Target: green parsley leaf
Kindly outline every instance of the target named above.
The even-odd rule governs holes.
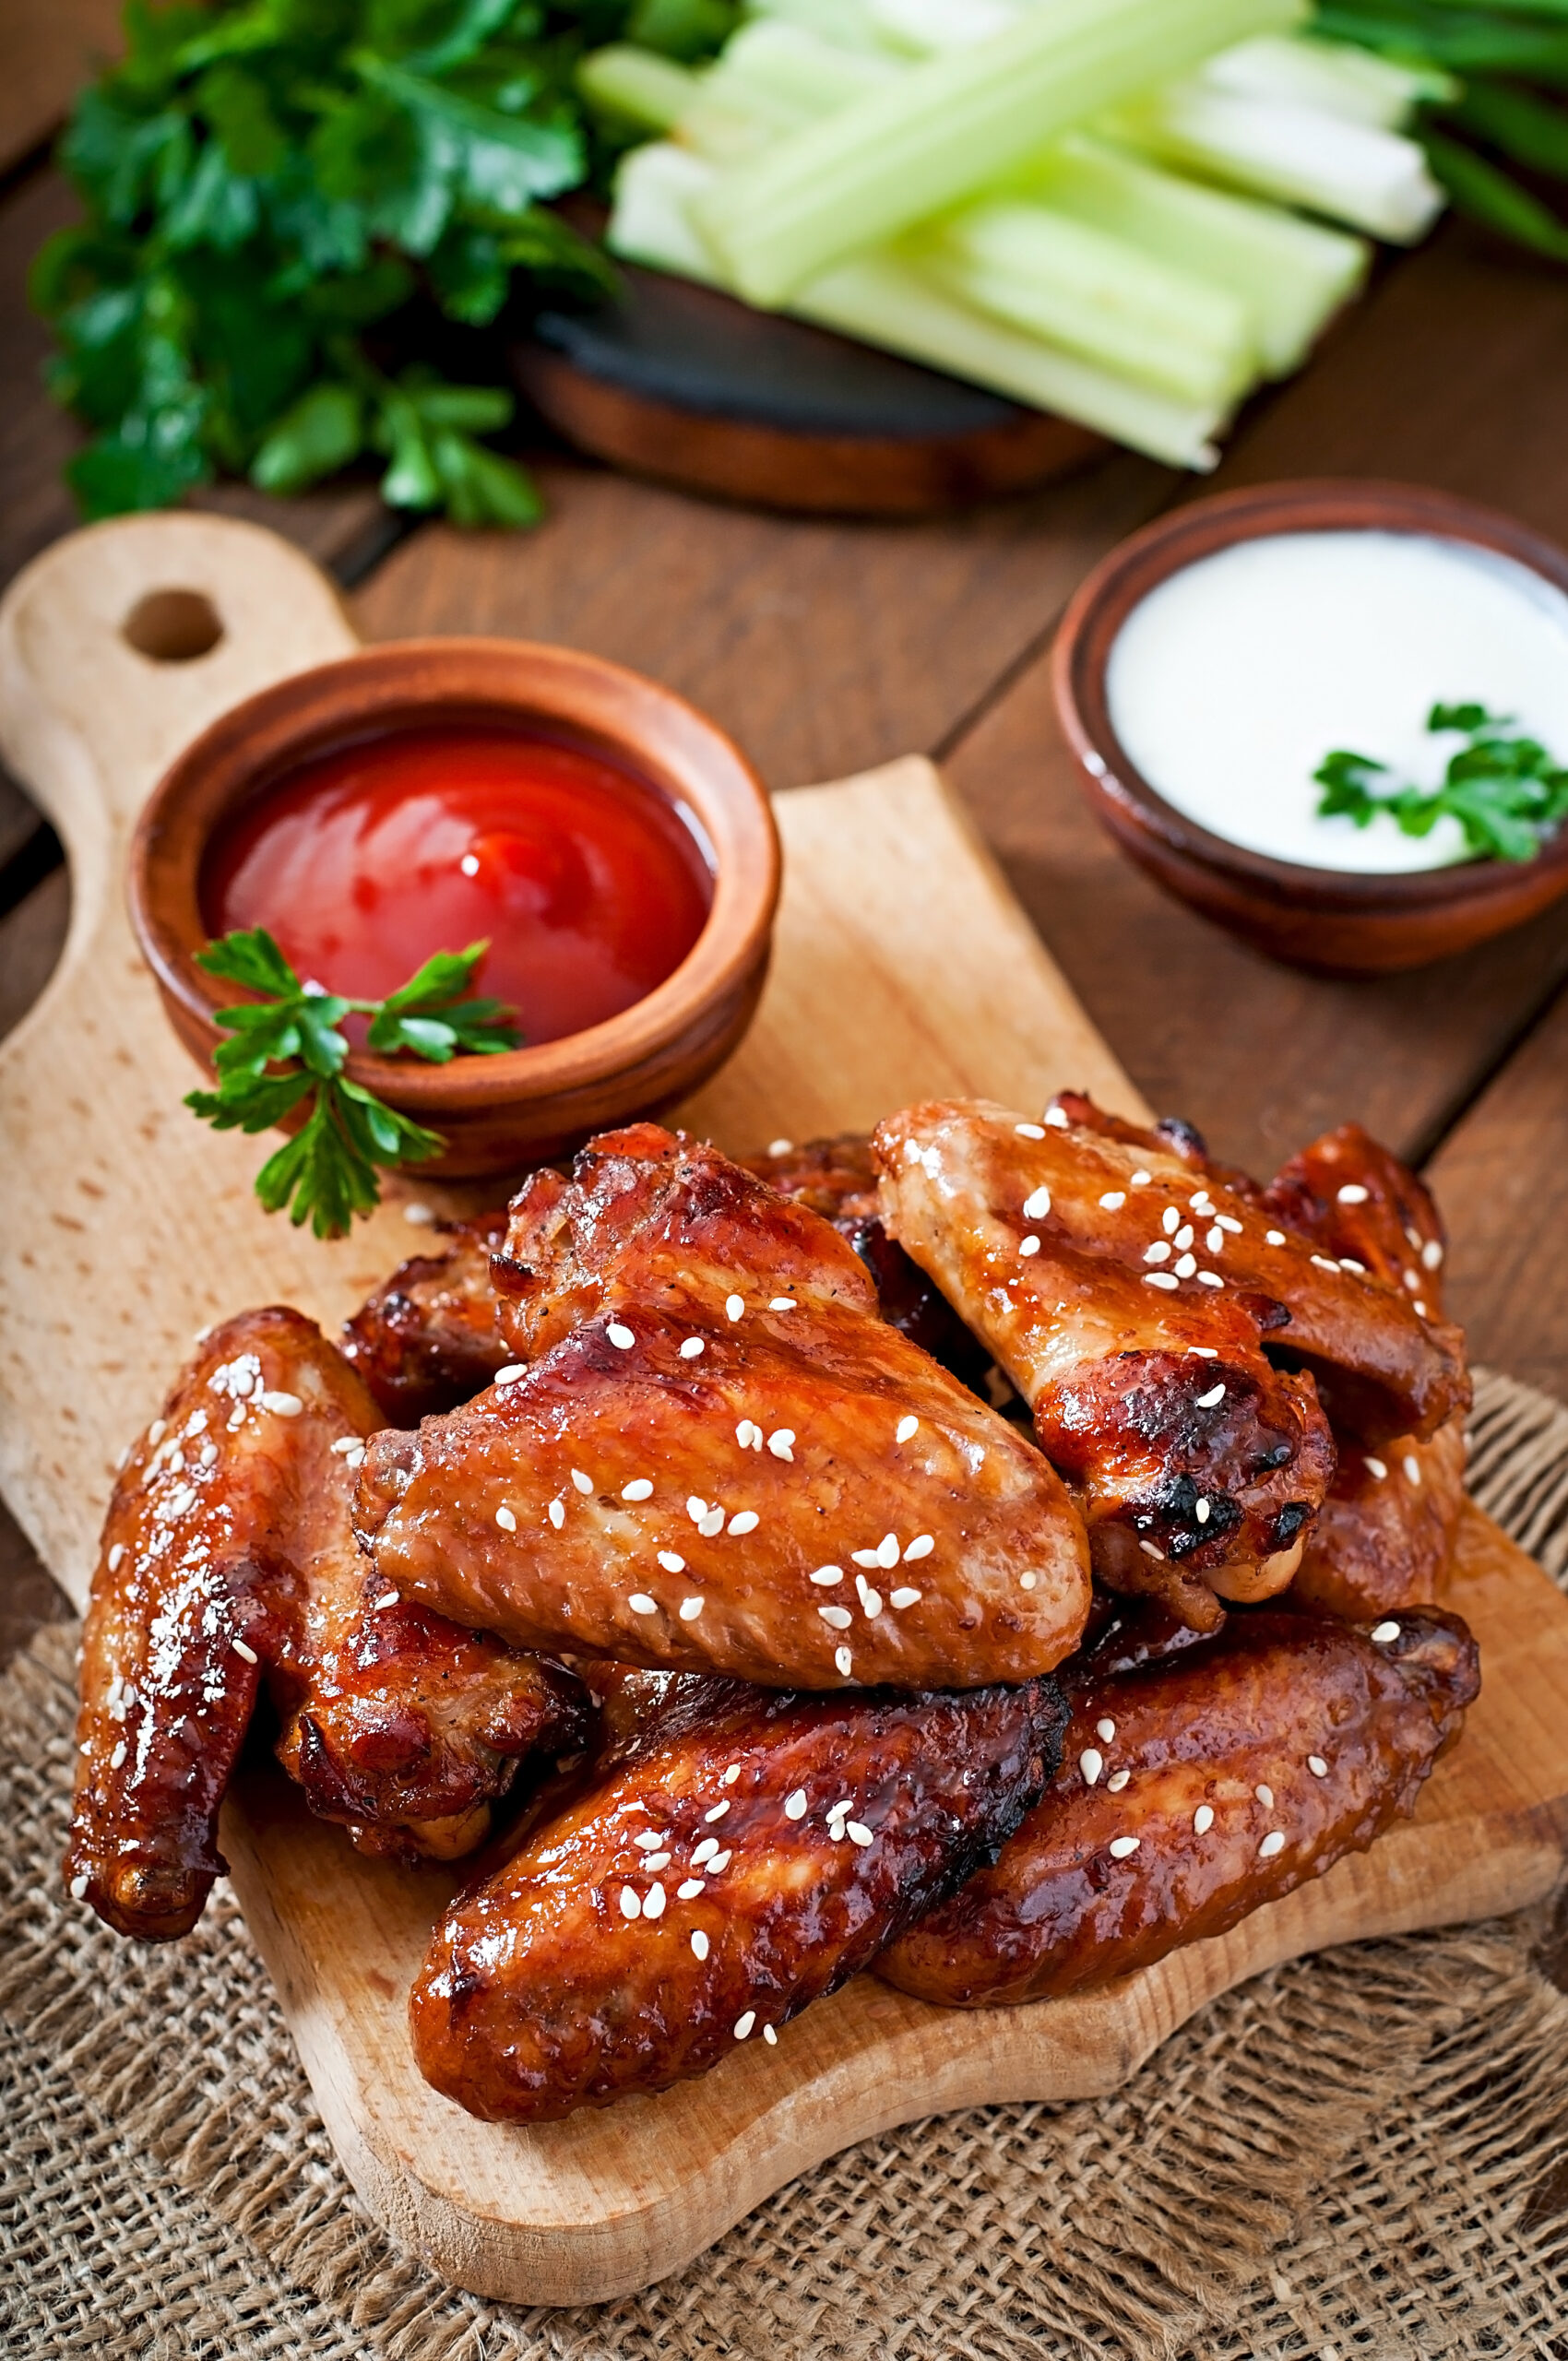
[[[1468,702],[1454,705],[1433,704],[1425,725],[1431,734],[1459,733],[1467,742],[1448,761],[1443,784],[1430,791],[1409,785],[1386,790],[1373,783],[1390,777],[1385,765],[1343,748],[1328,753],[1313,776],[1324,790],[1318,804],[1319,816],[1345,816],[1363,829],[1381,814],[1392,818],[1404,834],[1419,838],[1430,835],[1443,815],[1458,821],[1469,855],[1521,862],[1535,859],[1544,839],[1568,814],[1568,770],[1558,766],[1539,742],[1520,734],[1509,718],[1491,715],[1481,703]]]
[[[350,1044],[339,1026],[350,1013],[368,1016],[367,1045],[381,1055],[411,1054],[443,1063],[458,1054],[493,1054],[519,1043],[511,1011],[495,1000],[474,997],[469,988],[489,944],[481,939],[462,952],[434,954],[398,991],[380,1001],[350,999],[301,978],[267,929],[234,931],[196,954],[197,965],[213,977],[242,986],[258,996],[215,1012],[215,1021],[228,1036],[212,1054],[219,1088],[188,1093],[184,1104],[216,1128],[254,1133],[275,1126],[310,1101],[303,1127],[267,1160],[255,1180],[256,1194],[267,1211],[288,1210],[296,1226],[309,1219],[317,1237],[338,1238],[380,1200],[377,1170],[430,1159],[445,1145],[441,1135],[410,1120],[344,1073]]]

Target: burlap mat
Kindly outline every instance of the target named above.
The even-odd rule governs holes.
[[[223,1888],[188,1943],[155,1952],[120,1943],[59,1896],[70,1750],[72,1629],[48,1630],[0,1686],[0,2322],[10,2356],[310,2356],[318,2361],[703,2361],[724,2355],[770,2361],[1052,2361],[1087,2355],[1165,2361],[1419,2361],[1568,2354],[1568,2000],[1536,1964],[1546,1916],[1343,1949],[1276,1970],[1211,2004],[1110,2101],[990,2107],[915,2125],[852,2150],[767,2202],[685,2272],[632,2299],[567,2311],[505,2308],[448,2290],[388,2242],[362,2211],[335,2163],[263,1968]],[[1568,1585],[1568,1412],[1525,1388],[1489,1377],[1478,1401],[1472,1489],[1511,1532]]]

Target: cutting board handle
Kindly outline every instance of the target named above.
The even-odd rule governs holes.
[[[332,584],[308,558],[274,534],[249,523],[203,514],[120,517],[85,528],[51,546],[20,575],[0,604],[0,754],[53,819],[67,848],[77,906],[118,875],[125,837],[152,787],[176,753],[225,708],[279,678],[350,651],[358,644]]]

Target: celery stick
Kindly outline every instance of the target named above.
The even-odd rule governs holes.
[[[1023,11],[1016,0],[867,0],[867,15],[874,29],[896,49],[919,56],[970,46],[1008,28]]]
[[[1222,404],[1243,391],[1259,374],[1257,345],[1250,308],[1240,297],[1146,254],[1125,241],[1039,206],[1003,200],[969,208],[921,244],[921,255],[948,291],[1003,320],[1190,402]]]
[[[712,184],[715,170],[707,161],[668,141],[647,143],[623,158],[615,173],[613,208],[605,241],[611,252],[618,256],[710,284],[721,284],[711,252],[694,226],[687,206]]]
[[[1359,290],[1367,271],[1371,251],[1364,241],[1252,198],[1198,184],[1085,135],[1073,132],[1019,176],[1019,188],[1059,212],[1124,239],[1151,256],[1173,264],[1241,296],[1252,308],[1263,367],[1271,377],[1287,375],[1299,366],[1328,319]]]
[[[845,265],[802,290],[790,308],[793,314],[999,391],[1026,404],[1060,413],[1170,464],[1206,470],[1217,462],[1211,436],[1225,421],[1229,406],[1182,403],[984,316],[946,293],[905,258],[884,254]],[[719,181],[713,166],[670,143],[652,143],[625,157],[619,170],[608,243],[620,256],[717,284],[713,257],[690,221],[691,203]]]
[[[731,163],[761,151],[789,133],[841,107],[901,68],[889,57],[876,58],[833,46],[808,30],[787,22],[764,20],[743,29],[731,40],[719,59],[697,82],[693,101],[683,113],[674,132],[681,143],[717,163]]]
[[[1318,39],[1265,35],[1209,58],[1195,77],[1204,87],[1235,96],[1316,107],[1347,119],[1394,131],[1405,129],[1425,99],[1457,94],[1452,78],[1425,68],[1410,68],[1346,44]]]
[[[793,314],[997,391],[1028,405],[1060,414],[1168,464],[1206,471],[1218,463],[1212,437],[1227,422],[1232,405],[1183,403],[985,316],[946,293],[915,265],[897,255],[883,253],[844,264],[801,287],[789,307]]]
[[[599,113],[654,132],[667,130],[693,102],[700,87],[698,77],[652,52],[619,42],[590,53],[581,60],[576,72],[577,88],[586,101]]]
[[[837,47],[865,53],[880,53],[884,48],[859,0],[749,0],[750,14],[756,19],[790,23],[809,31]]]
[[[1036,0],[1015,26],[970,49],[950,52],[917,65],[826,118],[790,136],[757,159],[734,168],[702,202],[703,222],[741,292],[755,303],[778,304],[802,283],[849,254],[879,243],[993,181],[1070,124],[1196,63],[1218,47],[1301,20],[1305,0]]]
[[[1428,231],[1445,201],[1418,144],[1396,134],[1345,120],[1314,108],[1228,96],[1188,81],[1105,119],[1104,128],[1170,161],[1264,196],[1301,205],[1394,243],[1414,243]]]

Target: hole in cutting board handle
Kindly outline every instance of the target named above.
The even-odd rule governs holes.
[[[182,588],[165,588],[148,592],[137,601],[121,624],[122,635],[130,647],[153,661],[179,663],[194,660],[210,652],[224,637],[224,624],[214,604],[203,592]]]

